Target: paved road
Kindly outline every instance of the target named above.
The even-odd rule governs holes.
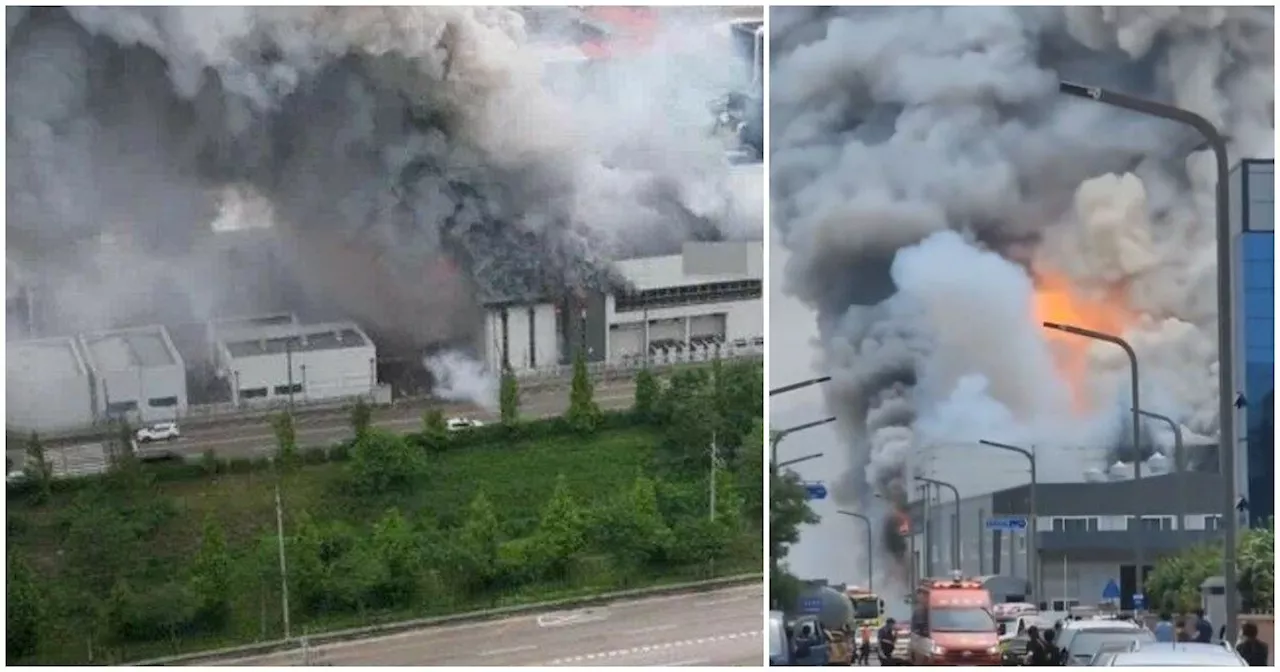
[[[275,439],[268,420],[261,418],[238,418],[226,424],[198,426],[185,429],[183,439],[148,446],[158,450],[171,450],[182,455],[197,457],[207,450],[213,450],[221,457],[246,457],[275,453]],[[303,448],[334,443],[351,437],[350,412],[340,412],[298,416],[296,425],[297,443]],[[559,387],[527,392],[522,397],[521,413],[525,418],[540,418],[561,415],[567,410],[570,387]],[[378,427],[401,432],[418,431],[422,425],[423,406],[379,407],[374,410],[373,424]],[[595,399],[602,409],[613,410],[629,408],[634,403],[634,383],[627,380],[598,385],[595,389]],[[446,417],[461,416],[492,422],[498,419],[495,414],[469,404],[455,404],[441,408]],[[24,463],[23,447],[15,447],[7,450],[8,457],[16,464]],[[50,461],[59,464],[58,448],[49,448]]]
[[[297,650],[216,663],[235,666],[295,666],[308,664],[342,666],[464,666],[761,666],[762,658],[763,587],[758,585],[731,588],[712,592],[653,598],[578,610],[517,617],[499,621],[432,628],[375,638],[310,647],[309,655]]]

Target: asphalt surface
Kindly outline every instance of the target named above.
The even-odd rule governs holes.
[[[362,640],[335,643],[284,652],[201,665],[246,666],[293,666],[310,665],[355,666],[464,666],[761,666],[764,659],[762,631],[763,611],[763,586],[753,585],[700,593],[643,599],[578,610],[538,614],[481,623],[437,627]]]
[[[185,428],[181,439],[142,445],[144,449],[172,452],[187,457],[197,457],[209,449],[224,458],[249,457],[275,453],[275,438],[268,419],[260,418],[237,418],[226,423]],[[295,427],[298,445],[302,448],[329,445],[351,438],[350,411],[297,415]],[[568,409],[570,388],[566,386],[525,392],[522,396],[521,415],[526,418],[543,418],[562,415]],[[421,430],[424,407],[413,405],[397,407],[376,407],[373,416],[373,424],[380,428],[401,432]],[[634,385],[629,379],[597,384],[593,397],[603,410],[628,409],[634,403]],[[465,417],[496,423],[498,415],[470,404],[455,404],[441,407],[445,417]],[[16,465],[24,460],[22,447],[17,447],[6,451]],[[52,462],[59,464],[63,459],[58,447],[50,447],[47,454]],[[83,451],[81,446],[66,447],[66,452]]]

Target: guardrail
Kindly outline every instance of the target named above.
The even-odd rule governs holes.
[[[603,594],[470,612],[444,616],[423,618],[308,635],[201,652],[171,656],[124,664],[124,666],[158,666],[204,662],[268,655],[301,647],[304,641],[311,647],[437,626],[478,622],[519,615],[525,615],[557,609],[584,607],[621,600],[701,592],[764,581],[762,573],[752,573],[699,581],[611,592]]]
[[[589,373],[598,384],[632,379],[642,368],[663,372],[676,367],[707,364],[716,358],[712,351],[701,349],[693,351],[630,358],[617,362],[598,362],[587,365]],[[175,419],[185,427],[197,427],[236,421],[256,421],[264,419],[288,407],[287,402],[240,406],[228,403],[193,405]],[[378,403],[377,392],[353,397],[319,400],[295,399],[293,406],[295,415],[346,414],[357,399],[363,399],[379,408],[435,404],[450,405],[444,400],[430,395],[398,397],[387,403]],[[523,372],[517,376],[523,392],[570,385],[572,376],[572,366],[564,365]],[[73,430],[39,433],[45,444],[115,438],[113,425],[98,424]],[[719,356],[726,360],[763,358],[764,346],[750,346],[739,348],[722,348]],[[29,436],[31,430],[7,425],[7,435],[16,438]]]

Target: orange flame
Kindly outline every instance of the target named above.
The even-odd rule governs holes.
[[[1112,288],[1101,296],[1093,297],[1084,295],[1073,287],[1065,275],[1052,271],[1038,270],[1035,278],[1034,316],[1037,323],[1054,322],[1076,326],[1116,335],[1122,334],[1134,320],[1132,313],[1124,306],[1123,287]],[[1089,398],[1087,387],[1088,351],[1095,343],[1089,338],[1051,330],[1047,332],[1058,368],[1069,386],[1076,411],[1082,413],[1091,410],[1093,400]]]

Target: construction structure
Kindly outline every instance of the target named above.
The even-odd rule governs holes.
[[[209,328],[219,374],[230,381],[233,402],[237,405],[259,405],[346,398],[374,394],[377,390],[376,366],[377,354],[375,344],[359,326],[351,322],[301,324],[291,315],[267,316],[212,323]]]
[[[91,389],[90,370],[73,337],[61,337],[7,343],[6,392],[6,419],[8,427],[24,431],[47,432],[90,425],[94,423],[95,409]]]
[[[105,331],[79,335],[78,341],[91,377],[90,391],[93,398],[94,416],[99,420],[127,420],[133,422],[150,422],[177,419],[185,413],[188,405],[185,364],[164,326],[145,326],[135,328]]]

